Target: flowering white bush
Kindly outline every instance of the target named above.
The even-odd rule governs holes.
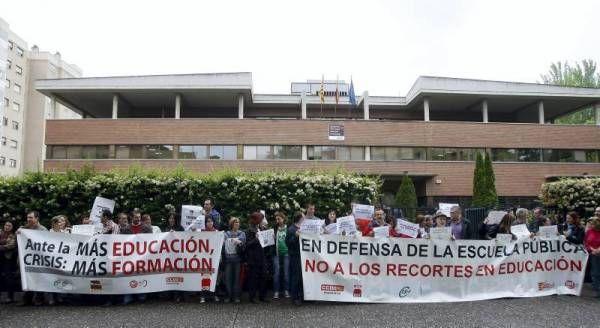
[[[595,207],[600,206],[600,178],[592,178],[576,179],[571,178],[567,179],[562,179],[558,181],[543,184],[541,191],[540,198],[546,206],[555,206],[567,210],[581,210],[592,211]]]
[[[7,213],[24,217],[27,210],[39,210],[42,215],[42,222],[47,225],[50,217],[60,214],[64,214],[73,219],[90,210],[95,197],[100,196],[115,200],[116,204],[115,212],[123,211],[127,212],[136,207],[152,215],[154,224],[160,224],[170,210],[180,211],[182,204],[202,205],[205,197],[211,197],[215,199],[217,207],[224,217],[239,216],[244,222],[250,212],[257,209],[266,209],[269,220],[274,211],[281,209],[290,217],[308,201],[314,202],[317,207],[317,214],[325,218],[328,209],[334,209],[343,214],[350,211],[350,202],[371,203],[379,199],[381,183],[379,178],[340,172],[297,172],[247,173],[233,169],[227,169],[206,174],[195,174],[178,169],[171,171],[144,171],[139,169],[131,170],[126,173],[118,172],[97,173],[85,168],[80,172],[72,171],[65,173],[32,173],[20,178],[0,178],[0,213]]]

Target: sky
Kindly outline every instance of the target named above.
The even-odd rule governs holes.
[[[0,17],[9,23],[12,30],[28,42],[29,47],[35,44],[43,51],[60,52],[64,60],[80,67],[85,76],[97,76],[237,72],[252,72],[254,93],[290,93],[290,82],[300,82],[309,79],[353,79],[357,95],[368,89],[369,95],[404,96],[418,77],[423,75],[525,82],[541,82],[540,74],[547,72],[551,62],[567,60],[571,62],[589,58],[600,62],[600,1],[571,0],[567,1],[459,0],[301,1],[263,0],[228,1],[177,0],[161,1],[114,0],[90,1],[64,0],[5,0],[0,5]]]

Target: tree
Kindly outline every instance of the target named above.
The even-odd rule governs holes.
[[[473,185],[472,206],[477,207],[485,207],[485,188],[486,182],[484,168],[484,161],[482,153],[478,151],[476,159],[476,163],[474,171],[473,181]]]
[[[495,174],[494,172],[490,154],[486,154],[484,161],[485,185],[485,191],[486,195],[485,202],[487,207],[496,207],[498,204],[498,200],[497,193],[495,185]]]
[[[399,208],[401,208],[405,217],[414,219],[416,216],[417,199],[416,192],[414,185],[411,179],[409,178],[407,173],[405,173],[402,180],[398,191],[395,196],[395,205]]]
[[[542,74],[541,77],[544,84],[578,87],[600,88],[600,73],[596,73],[597,63],[590,59],[584,60],[580,63],[576,63],[575,66],[571,66],[566,60],[564,63],[559,62],[551,64],[548,74]],[[593,106],[589,106],[563,116],[556,119],[555,122],[559,124],[595,124],[594,110]]]

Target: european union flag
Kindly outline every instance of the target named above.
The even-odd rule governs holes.
[[[353,108],[356,107],[357,103],[354,89],[353,82],[352,78],[351,77],[351,82],[349,90],[349,101]]]

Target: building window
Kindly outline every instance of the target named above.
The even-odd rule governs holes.
[[[234,160],[237,159],[237,146],[235,145],[211,145],[209,151],[209,159]]]
[[[7,143],[7,138],[3,136],[2,138],[1,136],[1,145],[5,146]]]
[[[16,51],[18,56],[23,57],[24,55],[24,50],[20,47],[17,46]]]
[[[146,145],[144,146],[145,150],[144,158],[151,159],[173,159],[173,145]]]
[[[4,98],[4,106],[5,108],[9,108],[10,102],[10,100],[8,98]]]
[[[6,126],[8,125],[8,118],[7,117],[3,117],[3,125]]]
[[[67,157],[67,147],[65,146],[50,146],[48,150],[47,157],[53,159],[66,159]]]
[[[20,104],[16,102],[13,102],[13,110],[17,112],[21,111],[20,110]]]
[[[378,161],[387,161],[410,160],[427,160],[427,152],[426,148],[418,147],[371,147],[371,160]]]
[[[11,60],[7,60],[7,68],[9,71],[12,67],[12,62]]]
[[[6,158],[4,157],[0,157],[0,164],[1,166],[5,166],[6,162]]]
[[[13,168],[16,168],[17,161],[14,159],[10,159],[9,162],[9,166]]]
[[[484,152],[484,149],[460,148],[429,148],[429,154],[428,159],[435,161],[474,161],[476,156],[478,152]]]
[[[309,146],[307,150],[308,150],[308,159],[311,160],[364,160],[364,147],[360,146]]]
[[[245,160],[300,160],[302,157],[302,146],[274,145],[244,145],[243,148],[243,153],[242,158]]]
[[[19,122],[15,121],[12,121],[12,128],[16,130],[20,129],[19,128]]]
[[[16,65],[15,70],[15,71],[18,75],[22,75],[23,71],[22,67],[18,65]]]
[[[11,50],[14,48],[14,43],[12,41],[8,41],[8,49]]]
[[[196,159],[203,160],[208,159],[208,146],[204,145],[179,145],[178,158],[181,159]]]
[[[14,82],[14,86],[13,88],[16,93],[19,94],[21,93],[21,86],[19,84],[15,83]]]
[[[10,140],[10,143],[9,144],[11,148],[17,148],[18,146],[18,142],[15,140]]]

